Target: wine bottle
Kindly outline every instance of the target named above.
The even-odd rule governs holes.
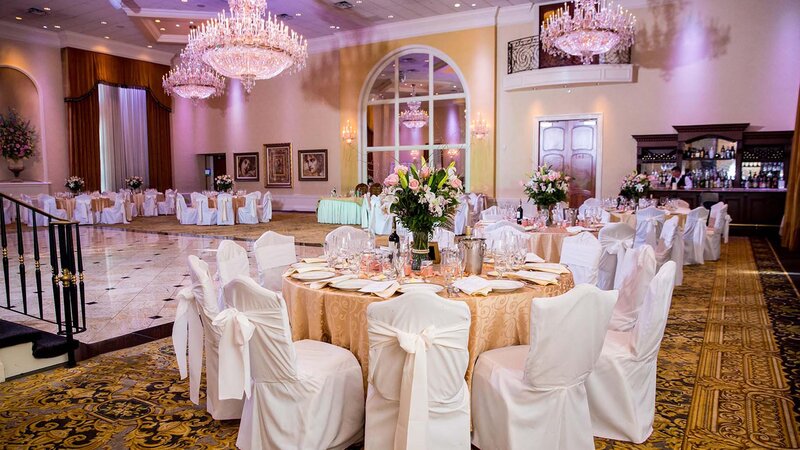
[[[522,202],[520,199],[519,204],[519,205],[516,212],[516,218],[517,224],[522,224],[523,218],[523,214],[524,214],[522,206]]]
[[[389,244],[389,248],[392,252],[398,249],[400,240],[396,230],[396,218],[393,218],[392,227],[392,231],[388,238]]]

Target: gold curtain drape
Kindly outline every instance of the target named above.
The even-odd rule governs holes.
[[[781,230],[782,246],[787,248],[793,251],[800,250],[800,91],[798,94],[798,103],[795,128],[792,145],[792,150],[789,168],[787,175],[788,184],[783,225]]]
[[[65,100],[67,109],[70,174],[83,177],[89,190],[100,189],[99,102],[97,87],[99,83],[123,87],[138,87],[148,91],[147,102],[148,150],[150,187],[162,190],[172,187],[172,166],[170,124],[171,100],[162,89],[161,78],[170,70],[169,66],[72,48],[62,48],[62,60]]]

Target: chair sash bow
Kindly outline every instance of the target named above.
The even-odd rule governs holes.
[[[203,329],[196,306],[195,298],[190,289],[186,288],[178,293],[177,298],[178,304],[172,333],[173,343],[181,379],[185,379],[187,375],[187,347],[188,349],[188,373],[190,385],[190,399],[194,404],[199,404],[199,391],[202,366],[203,342]]]
[[[219,313],[211,324],[222,329],[222,335],[220,340],[219,363],[220,370],[228,371],[237,375],[230,377],[219,376],[219,400],[230,399],[242,399],[242,392],[249,398],[251,391],[251,384],[249,346],[249,342],[255,331],[255,327],[246,314],[234,308],[227,308]]]

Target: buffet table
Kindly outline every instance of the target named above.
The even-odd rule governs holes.
[[[314,290],[304,283],[284,276],[282,290],[288,306],[293,340],[309,339],[327,342],[350,350],[361,364],[365,385],[367,381],[369,354],[366,309],[370,303],[382,300],[376,296],[349,291],[341,291],[330,287]],[[528,284],[515,292],[491,293],[487,296],[468,296],[464,294],[447,295],[446,291],[439,292],[441,296],[466,303],[470,309],[472,318],[468,347],[469,353],[469,363],[466,374],[467,381],[471,384],[471,377],[476,360],[482,352],[503,347],[529,343],[530,321],[530,303],[534,298],[557,296],[570,290],[574,285],[572,274],[560,275],[558,284],[539,286]],[[430,282],[443,284],[442,279],[434,278]]]
[[[363,199],[359,197],[328,197],[320,199],[317,211],[318,223],[348,225],[363,225],[362,220],[361,211]]]

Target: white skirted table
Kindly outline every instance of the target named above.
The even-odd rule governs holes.
[[[347,197],[337,198],[329,197],[320,199],[317,211],[318,223],[330,224],[353,225],[362,225],[362,220],[361,211],[363,199],[358,197]]]

